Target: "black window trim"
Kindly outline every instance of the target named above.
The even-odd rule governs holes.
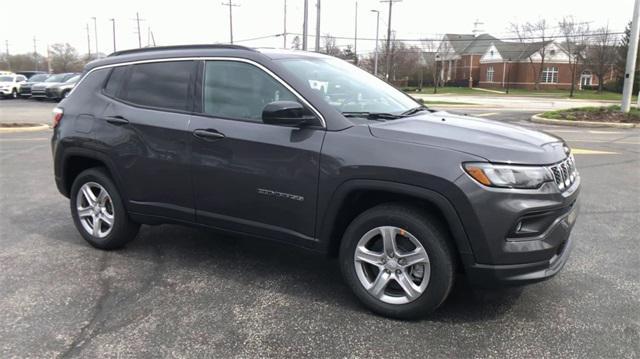
[[[269,69],[255,61],[249,59],[237,57],[215,56],[197,56],[193,57],[182,57],[170,58],[152,59],[132,61],[98,66],[88,71],[76,84],[74,88],[78,88],[81,82],[90,74],[95,71],[108,68],[146,63],[182,61],[192,61],[196,62],[200,61],[219,60],[245,62],[253,65],[264,71],[290,91],[305,105],[310,109],[319,120],[321,129],[327,129],[327,124],[325,119],[321,112],[289,84]],[[165,109],[149,108],[149,109],[169,111],[169,112],[188,113],[194,115],[209,117],[202,113],[188,112],[182,112],[170,109]],[[119,99],[114,100],[136,107],[141,107],[136,105],[128,103]],[[111,99],[112,97],[102,93]],[[256,123],[254,120],[252,123]]]

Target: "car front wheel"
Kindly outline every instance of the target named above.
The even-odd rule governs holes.
[[[365,211],[350,224],[344,234],[340,251],[340,263],[344,278],[358,298],[372,311],[385,316],[403,319],[419,318],[433,311],[444,302],[453,285],[455,269],[448,237],[438,222],[429,213],[419,209],[399,204],[384,204]]]
[[[129,219],[121,197],[115,185],[106,171],[102,168],[92,168],[82,172],[76,177],[71,190],[70,206],[75,226],[80,233],[92,246],[102,249],[114,249],[119,248],[135,238],[140,226]]]

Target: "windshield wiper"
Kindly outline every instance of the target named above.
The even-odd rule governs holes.
[[[420,106],[413,108],[406,111],[401,114],[402,117],[411,116],[419,112],[425,111],[429,111],[429,109],[427,107],[423,106]]]
[[[352,117],[365,118],[373,120],[391,120],[401,118],[402,116],[389,113],[373,112],[341,112],[346,117]]]

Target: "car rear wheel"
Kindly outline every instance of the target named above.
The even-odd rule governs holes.
[[[135,238],[139,229],[139,225],[130,220],[125,208],[121,197],[115,185],[105,170],[101,168],[91,168],[79,174],[72,185],[70,203],[71,210],[75,225],[80,233],[92,246],[102,249],[115,249],[123,246]]]
[[[455,269],[451,250],[446,233],[435,219],[428,213],[419,209],[398,204],[386,204],[377,206],[362,213],[349,225],[343,237],[340,252],[340,263],[344,278],[358,298],[372,311],[385,316],[404,319],[417,318],[425,315],[433,311],[444,302],[453,285]]]

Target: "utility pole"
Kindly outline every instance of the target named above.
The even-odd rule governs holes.
[[[640,32],[640,0],[635,0],[629,46],[626,61],[626,68],[624,78],[623,96],[622,98],[621,111],[627,114],[630,110],[630,106],[633,88],[635,71],[636,60],[638,51],[638,44]]]
[[[381,0],[381,2],[389,2],[388,19],[388,27],[386,45],[386,77],[387,83],[390,79],[391,59],[391,37],[392,21],[391,23],[392,17],[392,9],[393,3],[403,1],[401,0]]]
[[[35,36],[33,38],[34,60],[35,64],[35,71],[38,71],[38,61],[37,44],[37,40]]]
[[[92,18],[94,22],[94,32],[95,48],[96,58],[99,58],[98,40],[97,25],[97,19],[96,17],[92,17]]]
[[[283,30],[283,48],[286,49],[287,47],[287,0],[284,0],[284,11]]]
[[[316,7],[317,7],[316,16],[316,29],[315,48],[315,52],[320,52],[320,31],[321,11],[321,0],[317,0]]]
[[[89,25],[87,22],[86,27],[87,38],[88,54],[88,58],[91,59],[91,49],[90,38]]]
[[[378,74],[378,55],[379,29],[379,21],[380,11],[378,10],[372,10],[370,11],[376,13],[376,32],[375,43],[374,64],[374,74],[377,78]]]
[[[227,6],[228,6],[229,10],[229,15],[230,35],[230,43],[233,44],[233,26],[232,13],[232,9],[233,7],[237,7],[241,6],[237,4],[233,4],[232,0],[228,0],[228,2],[226,3],[222,3],[222,5]]]
[[[303,22],[303,33],[302,46],[304,51],[308,50],[307,49],[307,45],[308,25],[308,0],[304,0]]]
[[[6,56],[9,56],[10,55],[9,50],[9,44],[8,40],[5,40]]]
[[[356,0],[355,3],[355,23],[354,42],[354,64],[358,65],[357,64],[358,62],[357,51],[357,43],[358,17],[358,1]]]
[[[113,51],[116,52],[116,27],[115,18],[111,18],[110,20],[112,23],[112,28],[113,46]]]
[[[141,38],[140,23],[140,19],[139,14],[140,13],[136,12],[137,31],[138,36],[139,48],[141,48]]]

